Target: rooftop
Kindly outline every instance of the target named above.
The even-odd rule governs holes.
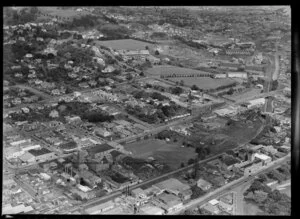
[[[89,214],[91,214],[98,213],[96,212],[102,209],[104,209],[110,206],[113,206],[114,204],[111,200],[110,201],[103,203],[100,204],[90,208],[85,209],[85,211]]]
[[[190,187],[190,186],[185,184],[174,178],[170,178],[170,179],[164,181],[156,184],[157,187],[163,190],[164,189],[168,189],[172,190],[183,191],[191,188]]]
[[[255,157],[259,158],[257,159],[265,160],[270,159],[270,157],[264,154],[259,153],[255,153]]]
[[[32,149],[28,151],[29,153],[35,156],[38,156],[46,154],[53,152],[45,148],[40,148],[42,149]]]

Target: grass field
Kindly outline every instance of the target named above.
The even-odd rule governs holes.
[[[157,65],[159,66],[154,66],[145,72],[151,75],[160,75],[176,73],[177,74],[187,74],[185,75],[194,74],[207,74],[207,72],[187,68],[183,68],[169,65]]]
[[[76,17],[80,17],[80,16],[89,14],[90,13],[86,11],[78,12],[73,9],[61,9],[57,7],[39,7],[39,10],[43,13],[45,13],[53,16],[57,16],[65,18],[69,18],[72,19]],[[46,16],[40,16],[42,18]]]
[[[182,147],[173,143],[166,143],[165,141],[161,140],[156,140],[153,139],[149,140],[141,141],[130,144],[125,145],[124,148],[127,150],[132,152],[134,157],[145,158],[152,157],[156,159],[161,162],[163,162],[169,165],[172,169],[178,169],[182,161],[186,164],[189,159],[195,157],[195,150],[192,148],[185,148],[187,147],[182,148]]]
[[[201,89],[213,89],[223,86],[229,85],[234,83],[234,80],[228,78],[222,79],[215,79],[204,77],[186,77],[188,78],[182,77],[179,77],[175,78],[169,78],[169,80],[176,82],[176,81],[180,82],[182,80],[184,81],[184,85],[189,86],[196,85]]]
[[[149,48],[153,47],[153,44],[136,40],[128,39],[124,39],[122,40],[115,40],[101,41],[97,41],[97,44],[100,45],[107,47],[109,47],[115,50],[145,50],[145,47],[148,46]]]

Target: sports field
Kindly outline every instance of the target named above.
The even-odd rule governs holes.
[[[149,48],[153,47],[153,44],[136,40],[130,39],[123,39],[121,40],[115,40],[101,41],[97,41],[97,44],[100,45],[111,48],[115,50],[145,50],[147,45]]]
[[[146,71],[146,73],[151,74],[149,75],[154,75],[158,76],[168,74],[174,74],[172,73],[179,74],[187,74],[185,75],[194,74],[207,74],[207,72],[202,71],[193,69],[185,68],[178,67],[169,65],[157,65],[159,66],[154,66]],[[193,77],[192,79],[194,79]]]
[[[155,159],[161,162],[168,164],[172,169],[175,169],[180,168],[179,167],[182,162],[186,164],[189,159],[191,158],[195,158],[196,154],[194,149],[192,148],[181,147],[181,146],[174,143],[166,143],[168,142],[162,140],[150,139],[151,140],[147,140],[131,143],[132,144],[123,145],[125,149],[132,152],[134,157],[143,158],[153,157]]]
[[[207,77],[176,77],[172,78],[169,78],[169,80],[176,82],[178,81],[179,83],[182,79],[184,81],[184,85],[189,86],[196,85],[201,89],[213,89],[223,86],[229,85],[235,83],[235,81],[231,79],[227,78],[223,79],[215,79]]]

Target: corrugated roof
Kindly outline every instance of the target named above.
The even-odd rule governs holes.
[[[54,153],[46,148],[42,148],[40,149],[32,149],[28,151],[28,152],[34,156],[38,156],[51,153]]]
[[[181,182],[178,180],[174,178],[170,178],[170,179],[164,181],[156,184],[157,187],[163,190],[165,189],[181,191],[185,190],[190,189],[190,186]]]

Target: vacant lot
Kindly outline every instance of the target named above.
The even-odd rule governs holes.
[[[251,203],[244,202],[244,215],[262,215],[263,213],[263,211],[259,209],[259,207]]]
[[[178,77],[176,78],[169,78],[169,80],[176,82],[176,81],[180,82],[182,80],[184,81],[184,85],[190,86],[195,85],[196,85],[201,89],[213,89],[223,86],[229,85],[235,83],[235,81],[231,79],[227,78],[223,79],[214,79],[206,77]]]
[[[229,126],[225,127],[222,131],[221,133],[226,135],[228,136],[234,141],[240,144],[246,143],[255,137],[257,133],[260,129],[263,124],[262,123],[259,119],[257,119],[250,124],[244,122],[244,121],[235,122]]]
[[[145,50],[146,46],[150,47],[149,48],[153,47],[153,44],[136,40],[130,39],[124,39],[122,40],[115,40],[101,41],[97,41],[97,44],[100,45],[107,47],[109,47],[115,50]]]
[[[259,89],[250,89],[252,88],[248,89],[241,93],[237,93],[233,95],[224,95],[224,97],[225,97],[232,100],[237,101],[243,101],[243,100],[248,98],[253,97],[260,94],[261,90]]]
[[[189,159],[195,157],[195,150],[192,148],[185,148],[187,147],[182,148],[181,146],[174,143],[167,143],[166,141],[160,140],[155,140],[151,139],[153,140],[148,140],[136,142],[131,144],[128,144],[124,146],[125,149],[132,152],[134,157],[145,158],[152,157],[156,159],[161,162],[163,162],[167,164],[173,169],[175,169],[179,167],[182,161],[186,164]]]

